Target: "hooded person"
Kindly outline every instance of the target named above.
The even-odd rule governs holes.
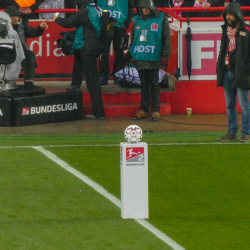
[[[170,29],[167,17],[164,13],[158,11],[153,1],[154,0],[141,0],[138,5],[139,11],[139,15],[133,18],[133,23],[132,34],[133,40],[129,48],[129,50],[125,58],[125,62],[131,61],[132,57],[135,61],[136,67],[138,71],[141,83],[141,103],[139,111],[136,114],[133,119],[138,120],[146,118],[149,114],[150,108],[150,98],[151,100],[152,121],[159,121],[160,115],[159,116],[160,106],[159,102],[160,100],[160,87],[158,81],[159,69],[167,65],[170,55],[171,44],[170,35],[171,37]]]
[[[2,28],[1,29],[4,33],[0,32],[0,47],[1,49],[1,45],[6,46],[5,44],[11,44],[14,40],[15,52],[16,55],[13,63],[7,65],[1,57],[2,56],[0,53],[0,60],[3,64],[0,64],[0,79],[4,84],[1,88],[0,87],[1,91],[13,89],[16,89],[17,87],[15,84],[16,79],[18,78],[22,67],[21,64],[25,57],[21,42],[17,33],[13,28],[11,23],[11,19],[9,15],[7,13],[0,11],[0,23]],[[6,29],[4,29],[4,26],[6,26]],[[6,32],[7,29],[7,34]]]
[[[103,51],[103,47],[100,38],[100,33],[102,25],[101,18],[102,12],[100,8],[94,3],[89,1],[83,0],[77,0],[79,11],[68,18],[63,18],[54,16],[54,21],[59,25],[65,28],[76,28],[76,35],[75,40],[73,45],[74,55],[75,60],[73,68],[72,81],[71,85],[66,89],[69,91],[79,91],[83,80],[84,73],[85,73],[86,83],[91,98],[92,104],[92,110],[91,114],[85,115],[83,119],[94,120],[99,120],[104,119],[104,111],[101,88],[99,84],[97,65],[97,59]]]
[[[6,13],[10,16],[12,24],[13,29],[17,32],[21,41],[22,45],[25,55],[25,59],[22,63],[22,65],[24,72],[23,76],[24,80],[24,85],[27,90],[36,88],[35,87],[33,83],[33,82],[35,75],[36,60],[36,56],[35,53],[28,48],[26,39],[29,38],[33,38],[41,36],[43,34],[44,30],[48,28],[48,25],[44,22],[40,23],[36,28],[26,25],[21,24],[21,19],[23,15],[16,6],[8,6],[5,10]]]
[[[33,13],[41,4],[43,0],[1,0],[0,3],[0,9],[5,9],[10,6],[14,6],[23,14],[22,23],[22,24],[27,25],[28,25],[28,20],[31,19],[37,19],[39,18],[39,14],[37,13]]]
[[[222,32],[221,45],[217,63],[217,87],[223,87],[226,101],[228,122],[228,133],[217,140],[221,141],[237,140],[238,125],[236,103],[236,95],[238,95],[238,99],[242,112],[242,128],[240,142],[248,142],[249,140],[250,107],[249,102],[250,76],[250,27],[245,24],[244,17],[239,4],[237,2],[233,2],[228,5],[223,14],[223,16],[225,23],[222,27]]]

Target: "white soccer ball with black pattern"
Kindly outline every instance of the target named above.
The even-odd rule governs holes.
[[[143,135],[143,131],[142,130],[139,126],[135,125],[131,125],[127,127],[124,132],[125,139],[129,142],[134,143],[141,141]]]

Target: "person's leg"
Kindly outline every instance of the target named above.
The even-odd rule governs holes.
[[[88,90],[89,91],[92,103],[92,111],[90,116],[88,115],[84,117],[87,119],[92,119],[98,118],[96,119],[104,118],[105,115],[102,97],[101,87],[99,83],[98,75],[97,62],[96,56],[92,55],[83,55],[83,61],[86,79],[86,83]]]
[[[106,43],[102,46],[104,46],[104,50],[103,54],[100,59],[99,62],[99,70],[101,74],[101,79],[100,84],[103,85],[107,85],[108,83],[110,69],[109,62],[109,56],[111,41],[110,39],[107,39]]]
[[[123,50],[122,46],[123,42],[123,38],[126,32],[125,28],[122,28],[114,27],[114,34],[113,45],[115,54],[115,58],[114,62],[113,69],[112,73],[115,81],[115,84],[119,84],[119,83],[116,79],[115,74],[123,68]]]
[[[225,72],[224,75],[223,87],[226,101],[226,104],[227,108],[226,108],[228,120],[228,133],[232,135],[236,135],[238,130],[237,110],[236,107],[236,88],[232,88],[233,83],[234,79],[234,75],[233,73]]]
[[[237,88],[238,99],[242,112],[242,129],[241,134],[249,135],[250,112],[249,97],[249,90],[245,90],[240,88]]]
[[[83,61],[80,50],[77,50],[74,54],[74,63],[72,77],[72,82],[69,88],[66,89],[70,90],[80,90],[80,86],[81,86],[84,74],[84,70]]]
[[[22,63],[22,65],[24,72],[23,76],[24,82],[33,82],[33,80],[35,76],[36,58],[36,56],[34,52],[30,50],[26,50],[25,53],[25,58]]]
[[[147,114],[149,113],[150,105],[150,83],[148,77],[149,77],[148,70],[138,70],[139,76],[141,83],[141,102],[140,109],[141,109]]]
[[[152,113],[161,111],[160,110],[160,103],[159,105],[160,99],[160,88],[158,80],[159,78],[159,70],[158,69],[154,70],[149,70],[148,75],[150,78],[149,83],[150,81],[151,93],[151,99]]]
[[[160,113],[159,115],[160,107],[160,88],[158,79],[159,77],[159,70],[157,69],[153,70],[151,70],[147,73],[149,73],[150,80],[149,80],[151,92],[151,102],[152,110],[151,108],[152,114],[152,121],[157,122],[160,120]]]

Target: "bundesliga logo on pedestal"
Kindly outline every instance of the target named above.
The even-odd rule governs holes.
[[[124,132],[125,139],[129,142],[134,143],[141,141],[143,134],[142,130],[139,126],[135,125],[131,125],[127,127]]]

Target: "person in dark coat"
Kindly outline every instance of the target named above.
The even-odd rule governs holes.
[[[20,23],[20,19],[23,15],[16,6],[10,6],[5,9],[6,13],[11,17],[13,29],[17,32],[21,41],[23,49],[25,54],[25,58],[22,63],[22,65],[24,72],[23,76],[24,80],[24,84],[25,88],[30,89],[36,88],[35,87],[33,83],[33,80],[35,76],[36,58],[36,57],[35,53],[28,48],[26,40],[28,38],[33,38],[41,36],[43,34],[44,30],[48,28],[48,25],[44,22],[40,23],[40,25],[35,28],[27,25],[24,25]]]
[[[113,72],[112,72],[114,79],[114,84],[119,85],[119,78],[115,77],[115,74],[123,68],[123,49],[122,45],[123,43],[123,39],[126,34],[126,29],[129,28],[133,15],[134,0],[98,0],[98,5],[104,10],[108,10],[110,16],[116,19],[117,23],[113,26],[114,30],[114,34],[112,39],[107,39],[105,46],[104,54],[102,56],[99,62],[99,69],[101,74],[101,78],[100,85],[107,85],[109,77],[110,70],[109,57],[110,47],[112,40],[113,40],[113,45],[115,56],[113,67]]]
[[[250,27],[246,25],[243,14],[238,3],[237,2],[233,2],[228,5],[223,14],[225,23],[222,27],[222,32],[221,45],[217,63],[217,87],[223,87],[226,101],[228,122],[228,133],[217,140],[221,141],[237,140],[238,125],[236,103],[236,95],[238,95],[238,99],[242,112],[242,129],[240,142],[249,142],[250,109],[249,100],[250,78]]]
[[[92,110],[91,114],[84,116],[84,119],[93,120],[97,120],[104,119],[104,111],[101,88],[99,81],[97,65],[97,58],[103,51],[103,46],[99,36],[100,32],[101,24],[101,9],[94,3],[90,1],[86,5],[86,1],[82,0],[78,0],[79,11],[68,18],[54,17],[54,21],[59,25],[65,28],[72,28],[76,27],[76,36],[75,41],[73,46],[75,59],[73,68],[72,81],[71,85],[66,89],[69,91],[76,91],[80,90],[84,74],[85,73],[87,87],[90,94],[91,99],[92,103]]]
[[[160,89],[158,81],[159,73],[159,69],[162,68],[162,65],[166,66],[170,56],[171,42],[170,38],[171,34],[167,16],[163,13],[159,12],[152,0],[141,0],[138,6],[139,8],[139,16],[135,16],[133,19],[133,23],[132,34],[133,40],[129,48],[129,50],[125,58],[126,63],[127,62],[134,58],[141,82],[141,102],[140,109],[136,114],[133,119],[138,120],[146,118],[149,114],[150,108],[150,99],[152,99],[151,103],[152,119],[154,122],[159,121],[160,115],[159,116],[160,106],[159,102],[160,100]]]

